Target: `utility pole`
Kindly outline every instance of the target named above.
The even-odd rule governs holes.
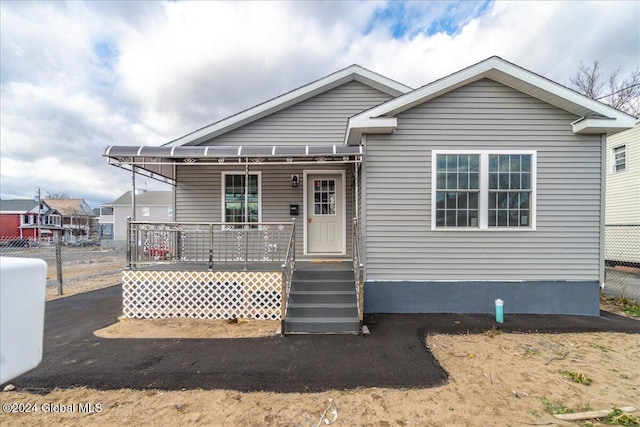
[[[38,207],[37,228],[37,241],[40,242],[41,238],[41,190],[39,186],[37,189],[37,199]]]

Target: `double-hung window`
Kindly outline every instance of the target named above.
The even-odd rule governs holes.
[[[432,172],[432,201],[432,229],[523,229],[530,230],[535,229],[536,159],[536,151],[443,151],[432,152],[432,164],[435,168]]]
[[[611,150],[611,172],[614,173],[622,172],[626,170],[626,145],[616,147]]]
[[[531,216],[530,202],[532,189],[531,182],[531,155],[507,154],[489,154],[489,172],[488,227],[529,227]]]
[[[479,189],[479,155],[459,154],[442,154],[437,156],[437,180],[436,203],[436,226],[441,227],[478,227]]]
[[[231,223],[243,223],[260,222],[261,218],[260,184],[261,178],[260,173],[252,173],[247,176],[243,173],[231,173],[223,172],[222,176],[223,190],[222,194],[223,200],[223,216],[224,222]]]

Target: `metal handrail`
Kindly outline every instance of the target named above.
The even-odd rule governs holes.
[[[139,265],[181,263],[196,263],[208,265],[209,270],[213,270],[215,263],[240,263],[247,269],[249,263],[282,263],[285,259],[290,236],[289,228],[291,223],[266,222],[258,223],[185,222],[128,221],[127,252],[127,260],[129,268],[134,268]]]
[[[360,251],[361,239],[359,226],[357,218],[353,218],[352,239],[352,257],[356,291],[357,299],[357,307],[361,331],[362,330],[364,309],[363,280],[363,272],[364,266],[361,261],[361,255]]]
[[[295,269],[295,254],[296,250],[295,245],[295,217],[292,220],[292,226],[291,233],[285,256],[285,261],[282,265],[282,287],[281,310],[281,334],[284,335],[285,329],[285,322],[286,314],[293,276]]]

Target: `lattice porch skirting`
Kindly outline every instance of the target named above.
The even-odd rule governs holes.
[[[281,320],[282,272],[219,272],[197,271],[123,271],[123,315],[127,318],[170,318],[181,317],[205,319],[222,319],[241,318]]]

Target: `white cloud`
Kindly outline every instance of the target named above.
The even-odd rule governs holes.
[[[108,166],[101,154],[107,145],[159,144],[305,84],[355,62],[415,88],[495,54],[565,85],[581,61],[601,60],[605,74],[620,66],[623,74],[638,66],[640,46],[640,2],[494,2],[483,11],[484,4],[472,2],[415,3],[349,2],[102,2],[0,2],[1,93],[0,117],[2,196],[31,195],[36,185],[103,203],[129,189],[130,175]],[[398,27],[405,31],[393,36]]]
[[[589,63],[598,58],[603,63],[605,75],[619,67],[623,70],[630,71],[638,66],[640,47],[640,32],[636,31],[640,23],[640,4],[629,2],[589,2],[578,8],[575,2],[495,2],[489,9],[486,14],[471,20],[458,33],[450,35],[443,32],[428,36],[422,33],[410,39],[390,39],[385,28],[379,29],[353,43],[349,48],[347,56],[358,59],[364,65],[415,87],[423,85],[491,56],[496,55],[566,85],[581,61]]]
[[[168,3],[164,15],[158,16],[120,42],[121,54],[117,69],[121,77],[121,89],[139,102],[145,122],[161,132],[178,136],[210,121],[236,112],[308,82],[309,74],[318,79],[317,69],[324,73],[331,73],[334,59],[344,51],[344,43],[359,34],[363,23],[362,12],[354,16],[355,26],[340,13],[348,11],[342,3],[334,7],[337,19],[330,23],[322,3],[304,3],[321,12],[317,17],[299,4],[280,2],[273,3],[257,2],[235,3],[213,2]],[[364,9],[372,10],[366,3]]]

